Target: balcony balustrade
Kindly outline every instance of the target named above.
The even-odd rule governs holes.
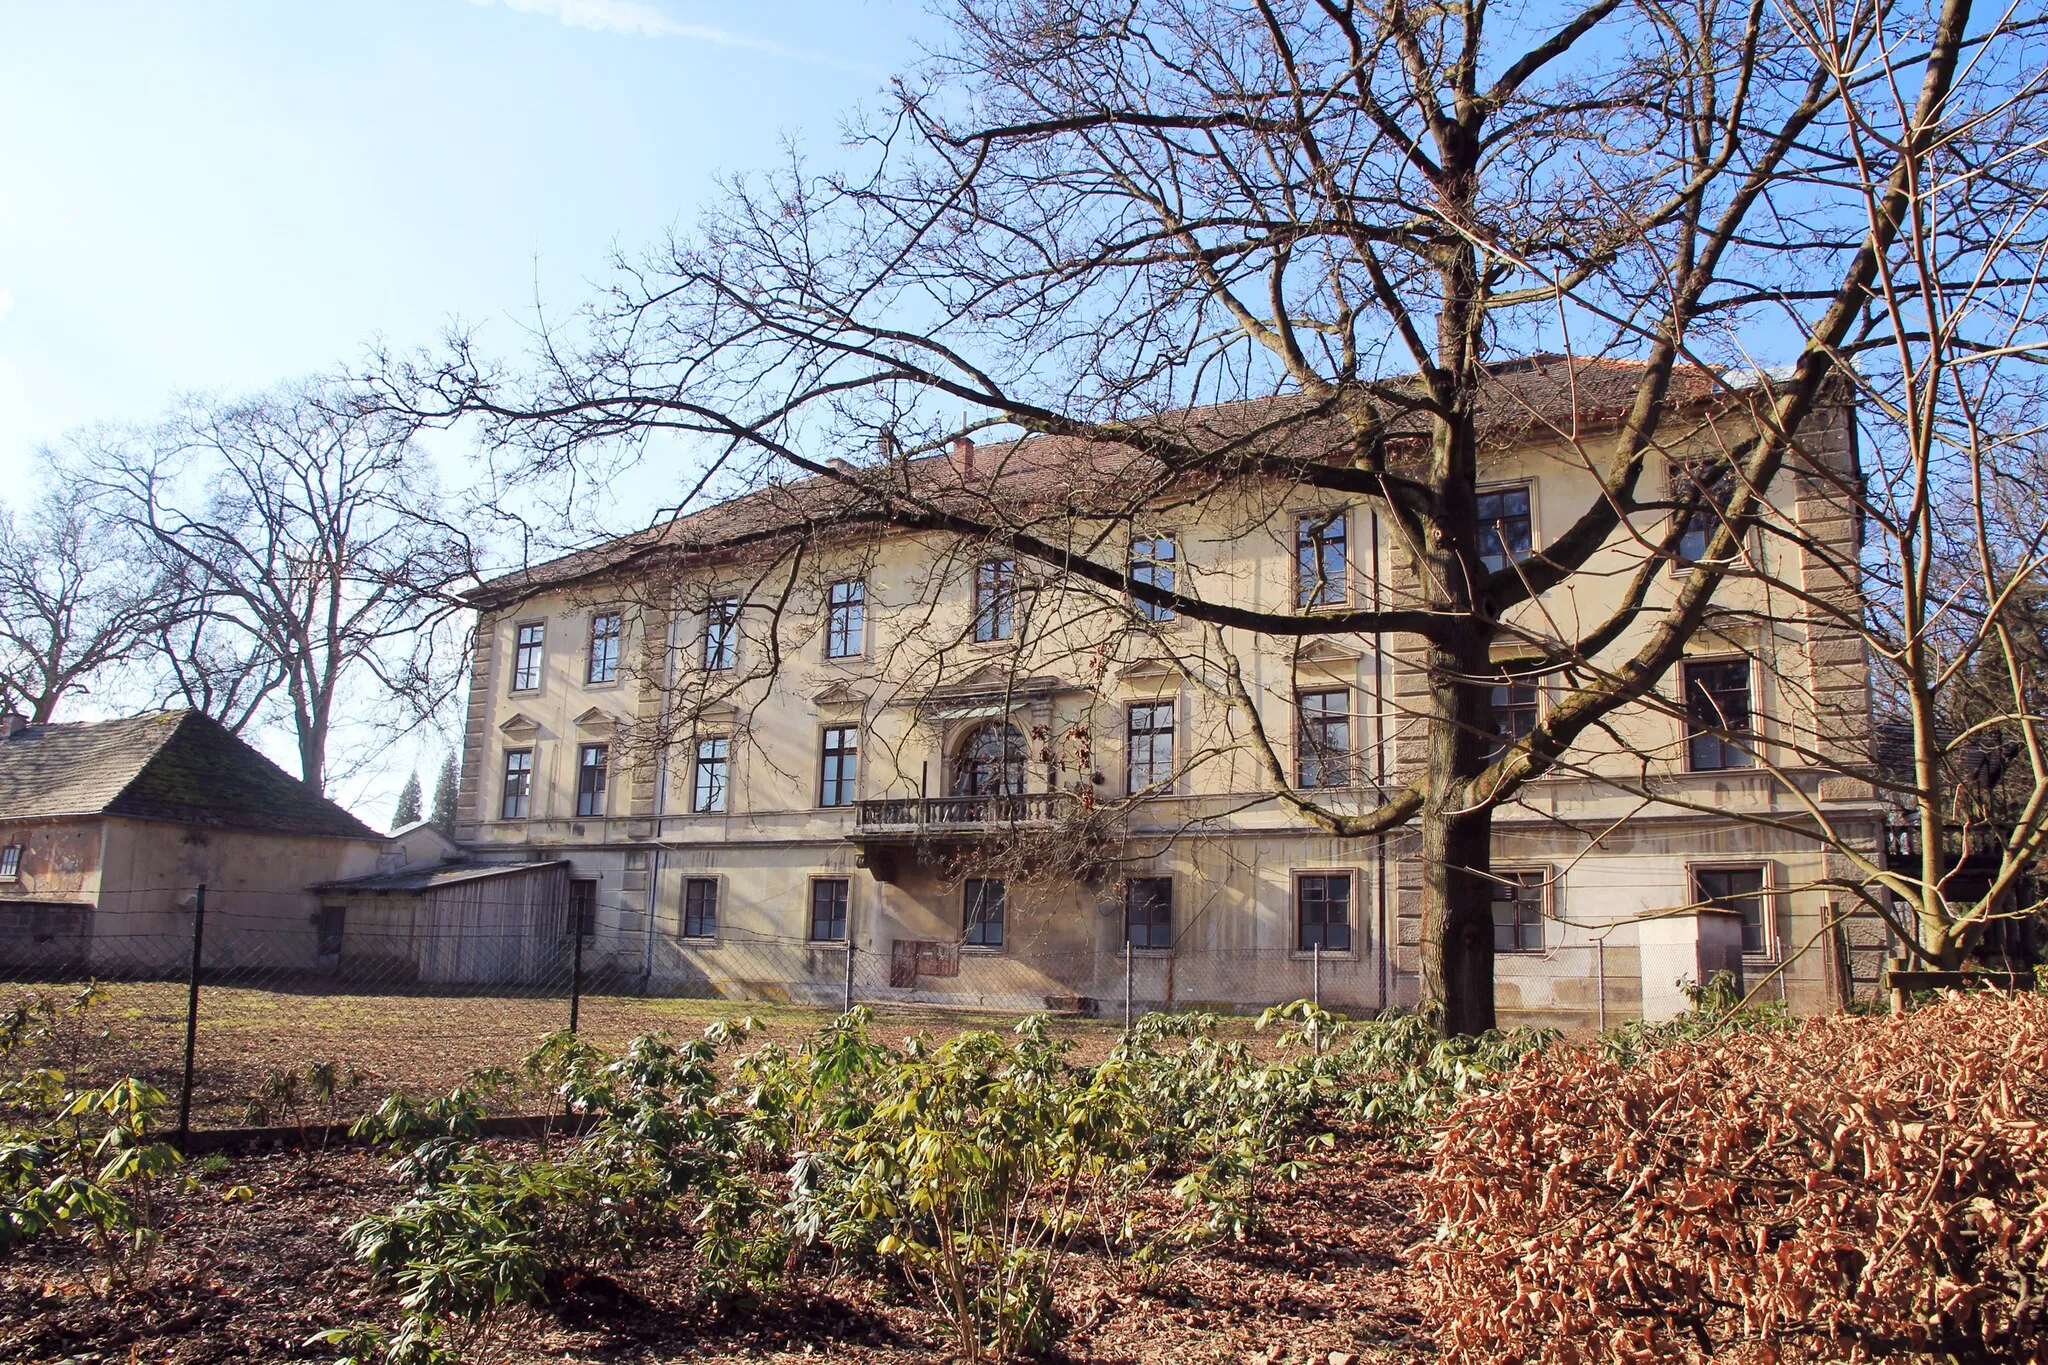
[[[982,795],[862,800],[856,803],[855,836],[883,834],[964,833],[1010,827],[1051,825],[1074,811],[1076,798],[1069,792],[1046,792],[1008,795]]]

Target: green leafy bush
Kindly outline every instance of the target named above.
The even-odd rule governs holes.
[[[546,1038],[526,1060],[523,1078],[589,1127],[540,1159],[509,1161],[476,1139],[486,1085],[425,1102],[391,1098],[356,1129],[393,1147],[413,1197],[350,1228],[347,1244],[367,1267],[398,1291],[405,1318],[394,1330],[351,1329],[322,1338],[361,1359],[428,1362],[456,1349],[505,1305],[542,1297],[568,1271],[687,1229],[707,1291],[787,1287],[811,1264],[899,1275],[950,1322],[958,1355],[976,1361],[1044,1350],[1056,1339],[1055,1290],[1076,1236],[1087,1229],[1147,1277],[1203,1239],[1254,1236],[1273,1186],[1299,1178],[1314,1154],[1333,1145],[1328,1117],[1346,1109],[1387,1130],[1408,1133],[1548,1042],[1547,1034],[1515,1034],[1444,1045],[1428,1020],[1401,1017],[1351,1025],[1303,1001],[1266,1014],[1258,1027],[1278,1031],[1278,1057],[1264,1058],[1206,1014],[1145,1015],[1100,1065],[1079,1067],[1039,1017],[1008,1033],[968,1032],[938,1046],[916,1038],[895,1049],[871,1037],[872,1015],[860,1008],[792,1045],[746,1045],[751,1023],[718,1024],[685,1044],[648,1035],[614,1056],[564,1033]]]
[[[1326,1016],[1300,1033],[1321,1043],[1324,1050],[1315,1068],[1316,1102],[1333,1104],[1336,1111],[1398,1141],[1411,1144],[1424,1140],[1431,1126],[1464,1097],[1494,1088],[1526,1059],[1552,1047],[1561,1036],[1556,1030],[1533,1029],[1497,1030],[1478,1036],[1443,1038],[1437,1018],[1430,1013],[1389,1010],[1375,1019],[1353,1022]],[[1267,1014],[1269,1018],[1309,1017],[1304,1001]]]
[[[182,1161],[175,1149],[157,1139],[155,1112],[166,1097],[133,1077],[96,1089],[72,1089],[61,1070],[33,1066],[0,1083],[0,1104],[7,1118],[0,1126],[0,1255],[55,1232],[79,1235],[93,1248],[106,1290],[121,1293],[147,1280],[161,1236],[164,1187]],[[0,1015],[0,1058],[76,1029],[81,1019],[105,997],[96,985],[89,985],[66,1000],[37,994],[16,1002]]]

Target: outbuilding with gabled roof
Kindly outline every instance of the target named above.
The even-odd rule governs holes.
[[[189,962],[194,924],[204,886],[206,962],[256,973],[317,973],[331,963],[332,934],[311,884],[373,874],[387,858],[386,838],[203,713],[186,708],[104,721],[29,725],[12,715],[0,716],[0,962],[14,968],[113,975],[167,972]]]

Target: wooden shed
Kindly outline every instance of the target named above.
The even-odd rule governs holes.
[[[322,898],[323,931],[340,976],[362,980],[384,978],[431,984],[546,986],[565,978],[572,954],[568,860],[522,863],[452,863],[321,884],[310,888]]]

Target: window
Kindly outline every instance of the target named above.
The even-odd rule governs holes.
[[[501,819],[523,819],[529,815],[532,779],[533,753],[531,749],[507,750],[505,757]]]
[[[713,878],[688,878],[684,885],[684,936],[688,938],[715,938],[717,933],[718,882]]]
[[[1168,877],[1131,878],[1126,887],[1126,919],[1127,941],[1137,949],[1167,949],[1172,947],[1172,879]]]
[[[1526,558],[1531,551],[1532,529],[1530,510],[1530,491],[1527,485],[1479,492],[1476,501],[1476,518],[1481,562],[1489,571],[1498,572],[1510,563]]]
[[[1016,567],[1014,560],[990,560],[978,565],[976,574],[974,639],[979,642],[1006,640],[1013,636],[1015,629]]]
[[[820,878],[811,882],[811,913],[809,938],[816,942],[842,942],[846,941],[850,882],[846,879]]]
[[[1745,954],[1760,955],[1771,952],[1771,937],[1765,913],[1767,899],[1764,893],[1764,869],[1760,866],[1695,869],[1695,898],[1698,903],[1740,914],[1742,922],[1742,945]]]
[[[572,879],[569,883],[569,920],[579,938],[588,939],[595,937],[598,903],[598,881],[594,879]]]
[[[1347,543],[1345,510],[1339,509],[1303,515],[1297,522],[1297,590],[1299,607],[1312,608],[1341,604],[1347,600]]]
[[[580,817],[600,817],[606,813],[606,798],[609,750],[607,745],[582,745],[579,750],[576,814]]]
[[[595,614],[591,619],[591,630],[586,681],[591,684],[609,684],[617,681],[622,620],[619,613]]]
[[[998,721],[982,725],[963,742],[956,754],[953,791],[955,796],[1021,795],[1025,788],[1026,745],[1023,734],[1013,724]]]
[[[1671,473],[1671,501],[1679,507],[1675,515],[1683,518],[1684,524],[1676,549],[1677,560],[1680,566],[1705,560],[1710,542],[1724,524],[1723,511],[1728,503],[1733,484],[1732,471],[1724,461],[1703,461],[1697,463],[1674,466]],[[1687,510],[1687,503],[1696,503]]]
[[[541,686],[545,627],[543,623],[531,623],[517,626],[512,686],[513,691],[536,690]]]
[[[736,664],[739,604],[738,598],[726,598],[713,601],[706,606],[703,657],[703,667],[711,672],[733,669]]]
[[[19,879],[20,867],[23,847],[17,844],[0,848],[0,879]]]
[[[1351,767],[1348,689],[1302,693],[1298,700],[1299,784],[1305,788],[1343,787],[1349,784]]]
[[[1498,740],[1491,751],[1497,755],[1528,735],[1535,727],[1538,716],[1537,685],[1532,681],[1511,680],[1493,685],[1490,690],[1492,729]]]
[[[819,805],[826,807],[851,806],[855,800],[858,770],[858,728],[853,726],[829,726],[823,730]]]
[[[710,737],[698,740],[695,759],[692,808],[697,812],[724,812],[727,808],[730,753],[728,738]]]
[[[1684,664],[1682,671],[1685,698],[1688,769],[1695,772],[1747,768],[1754,762],[1746,747],[1752,725],[1749,662],[1745,659]]]
[[[1296,878],[1297,949],[1306,953],[1317,947],[1331,951],[1348,951],[1351,947],[1349,916],[1352,878],[1350,874],[1304,874]]]
[[[1128,791],[1133,794],[1172,783],[1175,773],[1174,743],[1175,705],[1171,702],[1149,702],[1131,705],[1127,713]]]
[[[850,580],[831,584],[828,593],[827,622],[827,656],[835,659],[861,656],[864,649],[864,616],[865,586],[862,580]]]
[[[1167,535],[1135,539],[1132,544],[1129,576],[1133,582],[1145,584],[1170,592],[1175,590],[1177,552],[1176,541]],[[1134,598],[1137,610],[1147,620],[1154,623],[1166,623],[1174,620],[1176,613],[1172,607]]]
[[[323,905],[315,916],[316,955],[323,958],[338,957],[342,951],[346,913],[346,907],[342,905]]]
[[[1539,871],[1524,872],[1499,872],[1491,894],[1495,951],[1505,953],[1538,953],[1544,950],[1544,911],[1545,875]]]
[[[1005,883],[995,879],[969,878],[963,887],[963,925],[965,946],[999,948],[1003,945],[1005,921]]]

